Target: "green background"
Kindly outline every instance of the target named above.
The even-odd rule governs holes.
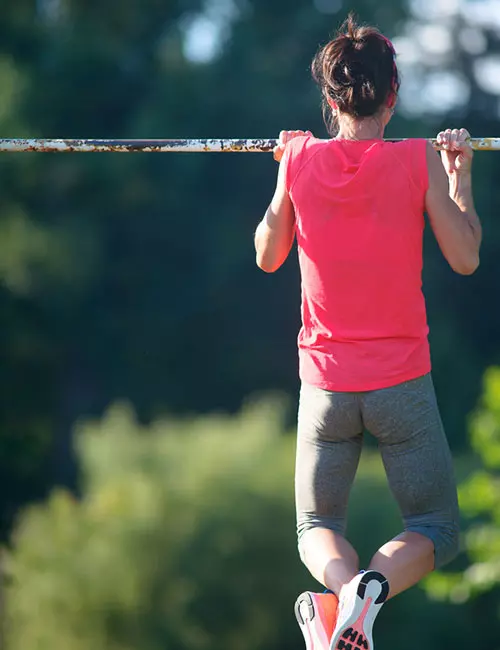
[[[299,278],[295,252],[276,275],[266,276],[254,266],[253,234],[274,189],[276,165],[267,154],[0,155],[0,388],[0,533],[6,549],[2,632],[9,647],[41,649],[279,648],[303,646],[291,609],[298,592],[317,587],[300,564],[295,547],[293,504],[294,423],[298,391],[296,341],[299,324]],[[452,8],[444,17],[413,3],[360,1],[348,6],[334,0],[108,0],[3,0],[0,9],[0,136],[5,137],[137,138],[275,138],[281,129],[303,128],[324,137],[319,94],[308,71],[315,51],[352,9],[396,40],[406,35],[418,50],[413,67],[401,60],[404,94],[386,134],[391,137],[431,137],[444,127],[466,127],[474,136],[498,136],[498,97],[480,81],[486,58],[499,52],[496,17],[478,27]],[[484,462],[470,450],[468,415],[478,402],[485,370],[499,361],[497,268],[500,155],[484,152],[476,155],[473,178],[476,201],[484,230],[481,266],[473,277],[459,277],[449,269],[427,228],[424,278],[437,394],[461,479]],[[500,647],[496,640],[498,580],[492,579],[484,594],[469,593],[454,604],[432,601],[418,588],[390,603],[377,620],[378,648]],[[371,442],[353,495],[350,534],[365,558],[400,525]],[[466,84],[457,104],[437,112],[419,80],[448,69]],[[423,31],[439,25],[448,29],[450,54],[429,54]],[[451,567],[456,573],[467,567],[472,557],[463,553]],[[483,38],[483,52],[470,47],[472,28]],[[217,36],[211,53],[203,48],[210,26]],[[494,443],[489,439],[481,444],[487,459]]]

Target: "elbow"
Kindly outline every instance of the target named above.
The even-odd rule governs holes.
[[[256,264],[261,270],[267,273],[274,273],[280,267],[284,260],[279,258],[278,252],[273,247],[264,245],[259,245],[259,242],[256,242],[255,250],[256,252]]]
[[[281,265],[267,256],[257,254],[256,263],[259,268],[266,273],[274,273]]]
[[[458,264],[453,265],[453,270],[457,273],[461,275],[468,276],[472,275],[477,269],[480,263],[479,254],[474,254],[467,259],[462,261]]]

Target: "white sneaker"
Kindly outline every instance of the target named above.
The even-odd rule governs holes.
[[[331,639],[330,650],[374,650],[372,634],[372,629],[374,621],[389,593],[389,584],[387,580],[382,574],[370,570],[359,574],[353,578],[349,584],[344,586],[340,594],[338,620]]]
[[[295,606],[295,614],[300,627],[303,633],[306,645],[306,650],[329,650],[330,642],[336,623],[338,602],[337,596],[331,592],[324,593],[304,592],[297,600]]]

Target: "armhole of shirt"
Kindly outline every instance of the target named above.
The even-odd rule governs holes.
[[[285,164],[285,187],[288,194],[290,195],[292,185],[294,180],[293,169],[292,169],[295,157],[294,144],[293,140],[287,144],[283,157],[281,164]]]
[[[406,151],[404,158],[407,162],[410,181],[414,189],[422,194],[424,201],[429,184],[427,164],[427,141],[424,139],[409,139],[405,141]]]

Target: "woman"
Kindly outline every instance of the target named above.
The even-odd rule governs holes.
[[[421,288],[422,246],[425,210],[444,257],[458,274],[473,274],[479,263],[481,227],[474,207],[471,186],[472,153],[465,129],[441,132],[438,136],[442,159],[424,139],[390,143],[382,139],[397,99],[399,81],[393,45],[376,29],[357,25],[351,16],[337,36],[318,52],[311,67],[322,92],[327,124],[337,133],[331,140],[318,140],[308,132],[282,132],[275,156],[280,165],[275,195],[254,236],[258,267],[272,273],[284,263],[296,236],[302,282],[302,327],[298,339],[301,383],[296,468],[296,505],[300,557],[314,577],[327,588],[326,594],[302,593],[296,604],[296,614],[309,649],[373,650],[372,623],[385,600],[411,587],[430,572],[452,560],[458,551],[458,505],[450,452],[440,418],[432,382],[425,303]],[[377,438],[388,480],[404,521],[404,532],[375,552],[366,572],[360,572],[357,553],[344,536],[347,501],[359,460],[364,429]]]

